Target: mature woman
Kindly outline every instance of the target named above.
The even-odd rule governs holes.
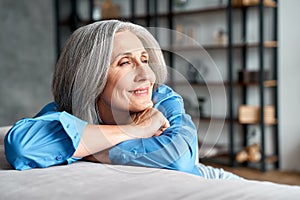
[[[115,20],[108,20],[99,22],[80,28],[73,33],[62,52],[54,72],[52,88],[54,98],[54,102],[47,105],[33,118],[26,118],[19,121],[14,125],[5,138],[5,151],[8,162],[16,169],[21,170],[39,167],[44,167],[73,162],[79,159],[116,164],[131,165],[178,170],[210,178],[239,178],[220,169],[209,168],[203,165],[195,165],[197,142],[197,132],[191,118],[184,112],[182,98],[170,88],[162,84],[165,80],[167,75],[166,66],[159,46],[154,38],[146,29],[134,24]]]

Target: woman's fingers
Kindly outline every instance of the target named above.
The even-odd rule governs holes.
[[[162,125],[156,132],[154,135],[154,136],[158,136],[164,132],[168,127],[170,127],[169,121],[165,118],[163,119],[165,119],[163,124]]]
[[[132,116],[134,126],[135,125],[138,129],[139,127],[138,133],[139,131],[141,137],[145,137],[158,136],[170,126],[168,121],[161,112],[154,108],[150,108],[140,113],[137,113]]]

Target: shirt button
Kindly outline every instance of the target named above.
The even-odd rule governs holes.
[[[70,126],[70,124],[67,124],[66,128],[69,128]]]
[[[61,159],[62,161],[62,155],[58,155],[56,158],[56,160],[60,161]]]
[[[137,154],[137,150],[134,149],[133,152],[136,157]]]

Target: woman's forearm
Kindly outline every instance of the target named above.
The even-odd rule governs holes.
[[[82,135],[82,137],[78,146],[73,156],[75,157],[79,157],[79,158],[91,155],[116,145],[122,142],[133,138],[129,132],[130,132],[130,127],[127,125],[120,126],[114,125],[87,125]],[[128,131],[127,133],[125,132]]]
[[[78,158],[89,156],[107,149],[127,140],[141,138],[147,138],[160,135],[168,126],[169,128],[169,123],[162,113],[155,109],[152,108],[147,111],[143,112],[147,114],[141,116],[139,121],[132,120],[134,121],[131,124],[123,125],[87,125],[83,132],[80,142],[73,156]]]

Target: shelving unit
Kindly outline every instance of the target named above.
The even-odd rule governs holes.
[[[278,85],[277,66],[277,13],[278,1],[268,2],[261,0],[259,4],[253,4],[245,6],[233,6],[231,0],[227,0],[226,3],[202,8],[196,8],[192,10],[184,10],[178,11],[174,9],[174,0],[165,0],[166,6],[166,12],[158,12],[159,0],[144,0],[145,13],[141,14],[137,14],[137,0],[128,0],[129,16],[119,18],[119,19],[136,23],[142,23],[145,27],[154,26],[160,26],[160,21],[165,21],[166,27],[174,31],[176,20],[187,16],[196,18],[200,15],[204,15],[212,13],[226,13],[225,25],[228,38],[228,43],[224,45],[210,44],[205,44],[201,47],[193,45],[178,45],[174,44],[175,39],[173,34],[168,35],[167,41],[169,45],[163,48],[166,59],[169,66],[175,67],[176,56],[175,52],[189,52],[192,54],[204,49],[208,52],[220,52],[226,55],[225,61],[226,63],[227,80],[223,81],[192,82],[188,84],[194,88],[204,88],[208,85],[215,87],[219,87],[224,86],[226,89],[228,105],[227,117],[222,117],[211,115],[200,117],[201,123],[209,123],[212,121],[225,121],[228,130],[223,129],[228,135],[228,151],[226,155],[222,155],[220,159],[230,166],[237,166],[238,164],[235,159],[237,152],[248,145],[249,126],[258,126],[260,134],[259,145],[261,148],[261,159],[259,168],[263,171],[267,171],[267,165],[272,164],[275,168],[279,168],[279,152],[278,129],[278,123],[270,124],[265,124],[264,119],[264,107],[266,104],[265,96],[266,90],[272,90],[271,99],[273,99],[272,105],[275,107],[275,118],[278,122],[278,97],[277,89]],[[62,32],[60,27],[69,27],[71,32],[80,26],[93,22],[93,10],[94,5],[93,0],[85,0],[88,5],[88,19],[81,20],[77,12],[78,0],[69,0],[70,13],[67,18],[61,19],[60,15],[62,4],[60,0],[54,0],[55,4],[56,15],[57,55],[59,55],[63,42],[61,38]],[[246,105],[248,104],[248,92],[249,88],[258,88],[257,97],[259,98],[260,116],[260,120],[258,124],[240,124],[235,103],[238,98]],[[235,79],[236,68],[247,70],[247,57],[250,51],[257,51],[259,78],[257,82],[246,83],[242,83]],[[258,41],[252,42],[247,41],[247,15],[248,9],[256,9],[258,12],[257,18],[258,22]],[[274,23],[272,33],[274,34],[271,39],[265,39],[264,20],[265,9],[273,9],[273,15],[272,19]],[[265,50],[272,51],[272,79],[265,79],[264,75],[265,67]],[[236,12],[241,12],[241,40],[235,41],[234,28],[236,23],[232,15]],[[273,142],[274,152],[269,156],[266,152],[266,135],[273,134]],[[174,79],[173,71],[170,71],[171,78],[169,84],[176,89],[176,87],[183,87],[188,83],[180,81]],[[234,59],[238,59],[233,54],[240,51],[239,58],[241,61],[241,67],[235,67]],[[201,161],[218,161],[219,157],[203,159]],[[240,134],[242,139],[242,144],[237,144],[236,139]],[[266,127],[272,127],[272,133],[265,131]],[[198,119],[199,115],[192,115],[193,119]],[[241,94],[235,94],[236,90],[239,90]],[[242,163],[247,165],[250,163]]]
[[[257,44],[248,46],[241,46],[242,54],[242,69],[247,70],[247,63],[248,47],[257,47],[258,51],[259,69],[258,67],[259,77],[259,81],[255,85],[259,90],[259,110],[260,114],[259,118],[260,140],[261,155],[260,164],[260,168],[263,172],[267,170],[267,164],[273,164],[275,168],[279,168],[279,155],[278,120],[277,83],[277,32],[277,8],[278,2],[274,1],[271,3],[267,3],[261,0],[258,5],[250,5],[258,7],[258,11],[259,29],[258,27],[259,40]],[[267,87],[273,89],[273,105],[275,109],[275,123],[270,124],[266,124],[264,120],[264,108],[266,104],[265,97],[265,91]],[[264,16],[265,8],[274,9],[273,16],[273,41],[266,41],[264,37],[265,31]],[[228,1],[228,23],[229,35],[228,58],[229,74],[232,74],[231,67],[233,58],[232,51],[234,47],[231,41],[233,37],[232,32],[232,7],[231,0]],[[265,64],[264,60],[265,56],[265,49],[273,50],[272,61],[273,59],[273,79],[269,80],[265,80],[264,74],[265,68]],[[266,153],[266,132],[265,130],[266,126],[273,126],[274,151],[272,155],[268,156]],[[235,156],[234,147],[234,135],[233,120],[230,120],[229,133],[230,131],[230,155],[231,165],[235,166],[234,154]],[[247,38],[246,22],[247,20],[247,12],[248,6],[244,6],[241,8],[242,12],[242,38]],[[233,82],[232,77],[229,77],[230,86],[229,93],[229,101],[230,119],[233,119],[232,111],[233,109]],[[253,84],[242,84],[242,103],[246,105],[248,99],[247,94],[249,86],[253,86]],[[251,124],[242,124],[243,135],[243,146],[245,147],[249,145],[247,139],[248,129]]]

